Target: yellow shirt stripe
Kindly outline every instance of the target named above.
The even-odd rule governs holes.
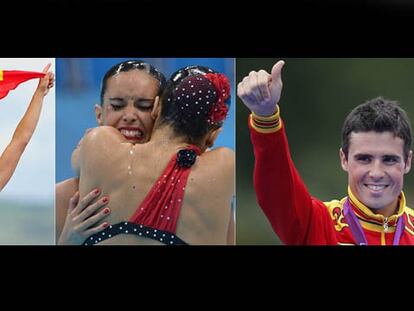
[[[249,120],[251,127],[260,133],[274,133],[278,131],[279,131],[282,126],[282,122],[280,122],[280,109],[278,105],[277,104],[277,109],[275,113],[273,115],[269,116],[260,116],[256,115],[253,111],[250,115],[250,119]],[[255,120],[265,124],[267,123],[270,125],[262,127],[256,126],[255,121],[254,123]],[[270,124],[277,124],[277,126],[273,126]]]
[[[3,70],[0,70],[0,81],[3,81]]]

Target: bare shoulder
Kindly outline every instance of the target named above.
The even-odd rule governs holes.
[[[203,168],[203,170],[208,170],[212,173],[217,174],[218,172],[231,174],[234,170],[235,162],[235,153],[232,149],[225,147],[221,147],[204,152],[200,157],[200,168]]]
[[[220,147],[204,152],[201,156],[201,158],[204,158],[210,161],[221,161],[225,162],[234,163],[235,159],[235,153],[232,149],[225,147]]]
[[[81,154],[87,154],[92,151],[96,154],[102,152],[108,151],[112,152],[114,148],[118,147],[120,143],[124,143],[127,141],[120,132],[116,128],[109,126],[99,126],[89,131],[83,138],[80,144],[81,150]]]
[[[119,150],[119,144],[125,142],[125,139],[117,129],[109,126],[100,126],[90,130],[81,140],[77,148],[73,151],[71,161],[73,170],[78,177],[82,166],[87,164],[91,164],[99,159],[103,159],[108,153],[111,154]]]
[[[104,141],[113,142],[121,142],[125,140],[121,133],[115,128],[110,126],[100,126],[90,130],[84,137],[83,140],[86,144],[96,143],[100,143]]]

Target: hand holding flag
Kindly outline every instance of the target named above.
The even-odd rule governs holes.
[[[42,79],[39,81],[38,90],[42,91],[43,96],[47,94],[49,89],[54,86],[54,74],[48,71],[51,65],[50,63],[44,68],[43,72],[36,72],[13,70],[0,70],[0,100],[8,95],[9,91],[13,90],[20,84],[31,79],[40,78]]]
[[[37,90],[41,92],[43,96],[46,96],[49,91],[49,89],[53,87],[54,85],[55,79],[55,75],[51,72],[49,72],[51,65],[52,64],[48,63],[42,72],[44,75],[44,77],[40,79]]]

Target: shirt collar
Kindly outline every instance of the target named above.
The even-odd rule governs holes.
[[[353,209],[358,217],[369,222],[373,222],[379,224],[383,224],[385,219],[384,215],[376,214],[370,209],[356,198],[356,197],[352,192],[348,185],[348,195]],[[398,205],[399,203],[397,212],[389,217],[387,221],[390,226],[395,225],[399,217],[403,215],[405,210],[406,202],[405,196],[403,192],[399,196]]]

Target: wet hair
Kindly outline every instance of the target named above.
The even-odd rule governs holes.
[[[159,125],[167,124],[171,125],[176,135],[185,137],[189,143],[196,144],[211,130],[221,127],[226,116],[230,105],[230,86],[227,77],[218,73],[210,68],[202,66],[188,66],[173,73],[168,81],[164,92],[161,98],[161,108],[159,121]]]
[[[398,102],[385,99],[382,97],[377,97],[355,107],[346,118],[342,130],[342,148],[347,160],[350,142],[350,133],[367,132],[372,131],[380,133],[385,132],[390,132],[404,141],[404,152],[405,162],[407,159],[411,149],[412,137],[412,132],[409,119],[405,111],[400,106]]]
[[[112,67],[108,70],[103,78],[101,85],[101,94],[100,92],[101,105],[103,104],[104,96],[107,87],[107,83],[108,79],[117,74],[121,72],[127,72],[133,70],[139,70],[143,71],[147,73],[154,78],[159,82],[159,86],[157,95],[161,95],[165,88],[166,83],[166,79],[164,75],[160,72],[153,66],[143,61],[139,60],[129,60],[117,64]]]

